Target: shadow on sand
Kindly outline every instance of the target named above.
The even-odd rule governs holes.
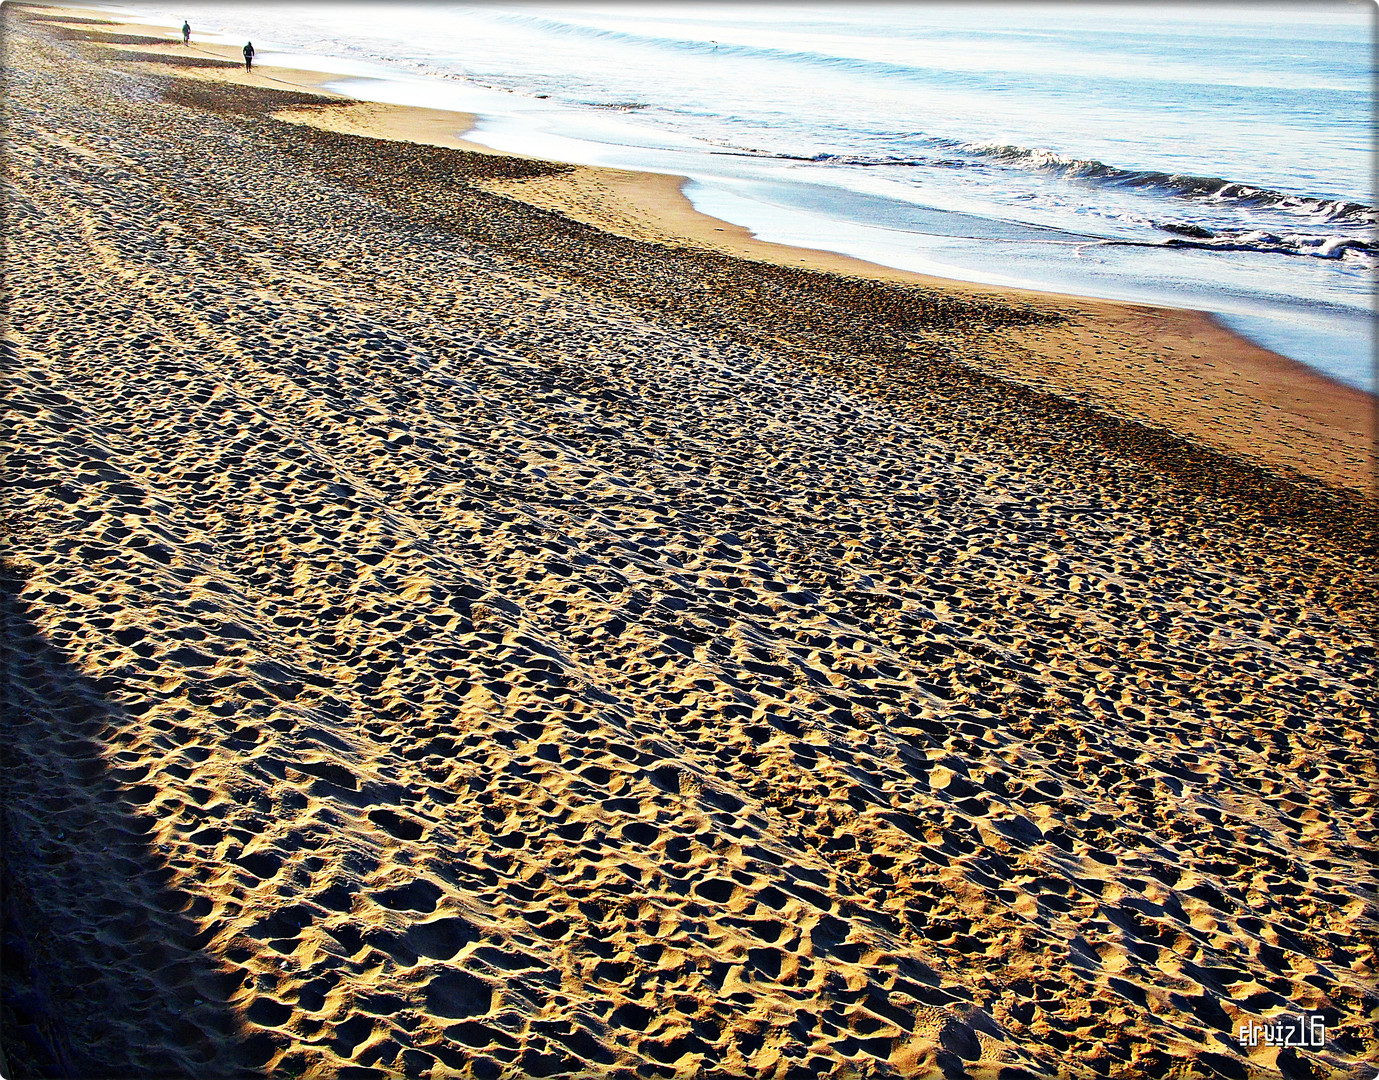
[[[174,872],[156,850],[154,820],[140,805],[154,796],[152,785],[139,785],[139,769],[123,769],[114,737],[138,719],[111,699],[106,681],[89,678],[43,636],[20,593],[25,580],[15,567],[0,560],[0,755],[3,886],[3,965],[0,969],[0,1036],[10,1077],[214,1077],[258,1074],[276,1050],[266,1033],[245,1040],[233,1002],[244,978],[202,951],[216,927],[201,924],[211,905],[171,886]]]

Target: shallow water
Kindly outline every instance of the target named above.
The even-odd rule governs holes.
[[[833,250],[894,266],[966,279],[1201,308],[1262,343],[1357,387],[1375,388],[1373,286],[1376,257],[1372,154],[1374,8],[1343,5],[1225,7],[1000,5],[493,5],[489,6],[219,4],[203,9],[139,8],[173,26],[188,16],[199,36],[255,37],[261,61],[315,66],[355,76],[334,86],[359,97],[475,111],[484,117],[470,137],[505,150],[688,175],[687,193],[699,210],[748,227],[763,239]]]

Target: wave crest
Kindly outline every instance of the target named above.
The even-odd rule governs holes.
[[[962,144],[961,149],[968,153],[1043,172],[1097,181],[1121,188],[1148,189],[1185,199],[1276,210],[1311,218],[1320,223],[1371,226],[1379,224],[1379,212],[1372,206],[1347,200],[1299,195],[1215,177],[1147,170],[1124,169],[1093,159],[1067,158],[1049,150],[1000,144]]]

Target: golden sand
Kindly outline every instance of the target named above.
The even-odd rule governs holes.
[[[148,30],[65,21],[5,6],[7,137],[3,817],[5,962],[0,1041],[16,1075],[414,1077],[1361,1077],[1376,1055],[1373,401],[1240,341],[1197,314],[938,282],[766,244],[690,211],[674,181],[472,152],[460,118],[325,99],[294,73],[230,68]],[[1307,1013],[1324,1018],[1324,1046],[1248,1045],[1240,1030]]]

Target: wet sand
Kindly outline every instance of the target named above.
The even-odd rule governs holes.
[[[4,1053],[18,1075],[750,1077],[1369,1076],[1376,1054],[1374,507],[1362,430],[1346,433],[1346,394],[1185,314],[821,269],[742,258],[640,206],[629,181],[549,163],[325,129],[392,120],[292,89],[185,78],[171,46],[36,17],[5,7],[8,138],[4,446]],[[1325,1047],[1245,1046],[1238,1030],[1311,1009],[1325,1017]]]

